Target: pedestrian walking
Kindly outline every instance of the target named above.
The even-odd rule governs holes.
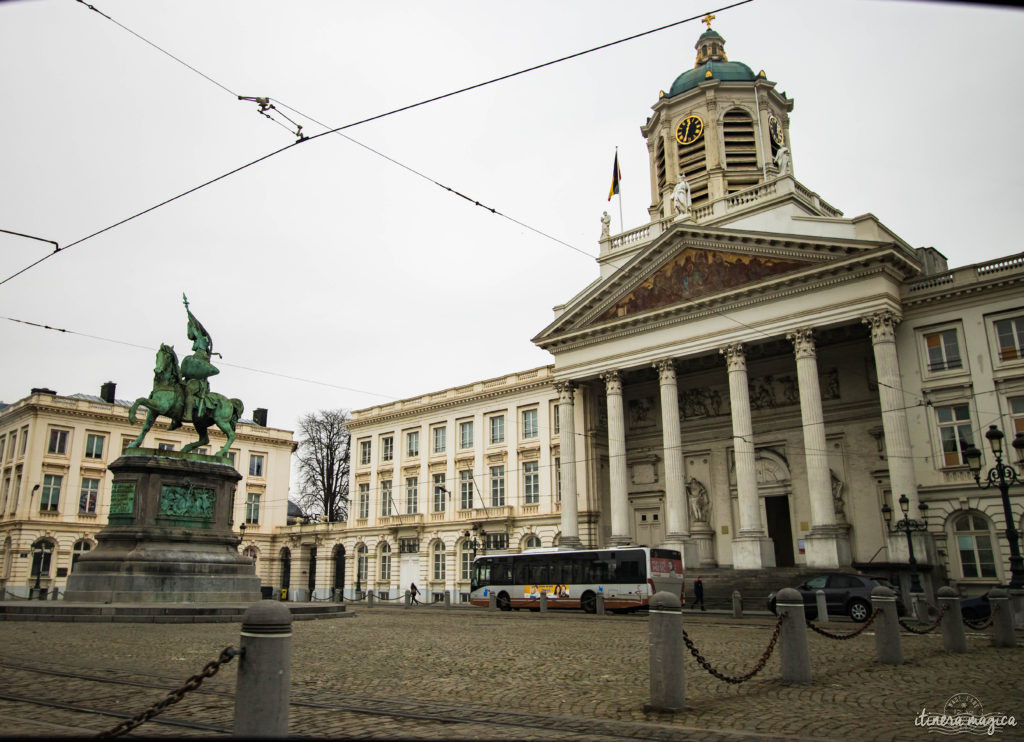
[[[413,604],[420,604],[420,601],[418,601],[417,596],[419,591],[415,583],[411,583],[410,588],[410,593],[411,599]]]
[[[704,591],[701,577],[699,575],[694,582],[694,608],[699,603],[701,611],[705,611],[704,596]]]

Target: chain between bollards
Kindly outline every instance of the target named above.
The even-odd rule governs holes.
[[[996,613],[1002,606],[992,604],[989,617],[981,621],[976,621],[962,617],[962,621],[965,626],[977,631],[984,630],[992,626],[994,622]]]
[[[683,638],[685,644],[700,666],[716,678],[731,684],[740,684],[752,678],[763,669],[774,650],[780,634],[781,628],[786,616],[779,616],[768,646],[752,670],[742,676],[727,676],[712,667],[695,646],[684,629]]]
[[[216,674],[223,665],[229,663],[234,657],[242,654],[244,651],[230,646],[223,649],[217,660],[211,661],[197,674],[190,677],[184,684],[148,709],[104,732],[96,735],[95,739],[110,739],[126,733],[155,717],[171,706],[177,703],[188,693],[200,687],[204,680]]]
[[[845,634],[834,633],[821,628],[817,626],[808,619],[807,626],[813,631],[828,638],[836,640],[848,640],[861,634],[872,624],[879,613],[879,609],[874,609],[869,618],[857,629],[852,632]]]
[[[922,629],[918,629],[911,626],[902,619],[899,619],[900,626],[909,632],[920,635],[924,635],[933,631],[940,626],[943,617],[946,611],[945,607],[939,609],[938,614],[934,622],[926,628]]]

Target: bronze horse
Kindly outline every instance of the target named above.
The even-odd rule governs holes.
[[[156,355],[156,366],[154,370],[154,386],[149,397],[136,399],[129,410],[128,418],[134,424],[139,406],[147,408],[148,413],[139,436],[130,444],[129,448],[140,446],[159,415],[172,419],[172,429],[179,426],[183,421],[192,423],[199,435],[199,439],[183,447],[181,452],[188,452],[209,444],[208,428],[214,423],[228,438],[216,455],[227,457],[231,445],[236,437],[235,428],[244,408],[242,401],[236,398],[229,399],[219,393],[209,393],[205,395],[203,414],[197,416],[195,401],[189,410],[184,409],[186,393],[177,357],[173,347],[162,344]]]

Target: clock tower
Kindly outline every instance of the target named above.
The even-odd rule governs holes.
[[[708,26],[695,43],[696,57],[694,67],[677,76],[667,93],[662,91],[650,117],[641,130],[648,143],[652,198],[649,211],[652,221],[674,217],[671,194],[679,181],[686,180],[695,217],[699,221],[702,207],[730,194],[753,187],[784,174],[778,168],[789,169],[789,115],[794,102],[775,89],[775,83],[768,80],[763,70],[756,74],[745,63],[729,60],[725,53],[725,39],[711,27],[712,14],[702,19]],[[787,148],[781,157],[776,158],[783,147]]]

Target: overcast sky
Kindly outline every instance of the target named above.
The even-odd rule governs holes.
[[[561,304],[598,276],[593,259],[478,207],[335,134],[304,143],[162,208],[66,250],[0,287],[0,400],[12,403],[35,386],[95,394],[104,380],[118,382],[118,398],[145,396],[151,388],[154,351],[163,341],[188,354],[182,291],[224,357],[211,389],[270,410],[270,425],[293,429],[300,414],[324,408],[358,408],[550,363],[552,358],[529,342]],[[221,89],[74,0],[0,1],[0,227],[68,244],[294,141],[294,136],[234,96],[270,96],[334,127],[704,12],[718,3],[685,1],[638,3],[584,0],[347,3],[309,0],[94,0],[97,8],[220,83]],[[758,0],[716,15],[729,57],[761,70],[794,100],[790,147],[796,177],[850,217],[871,211],[913,246],[933,245],[956,266],[1017,253],[1024,193],[1021,70],[1024,66],[1024,12],[993,7],[920,2]],[[608,209],[619,232],[619,204],[607,202],[613,154],[619,146],[625,228],[643,225],[650,201],[646,146],[639,130],[662,91],[692,65],[701,24],[694,22],[348,130],[346,134],[429,177],[588,254],[596,256],[602,210]],[[53,249],[47,244],[0,233],[0,281]],[[73,330],[76,336],[15,323],[7,317]],[[308,135],[324,129],[300,118]]]

